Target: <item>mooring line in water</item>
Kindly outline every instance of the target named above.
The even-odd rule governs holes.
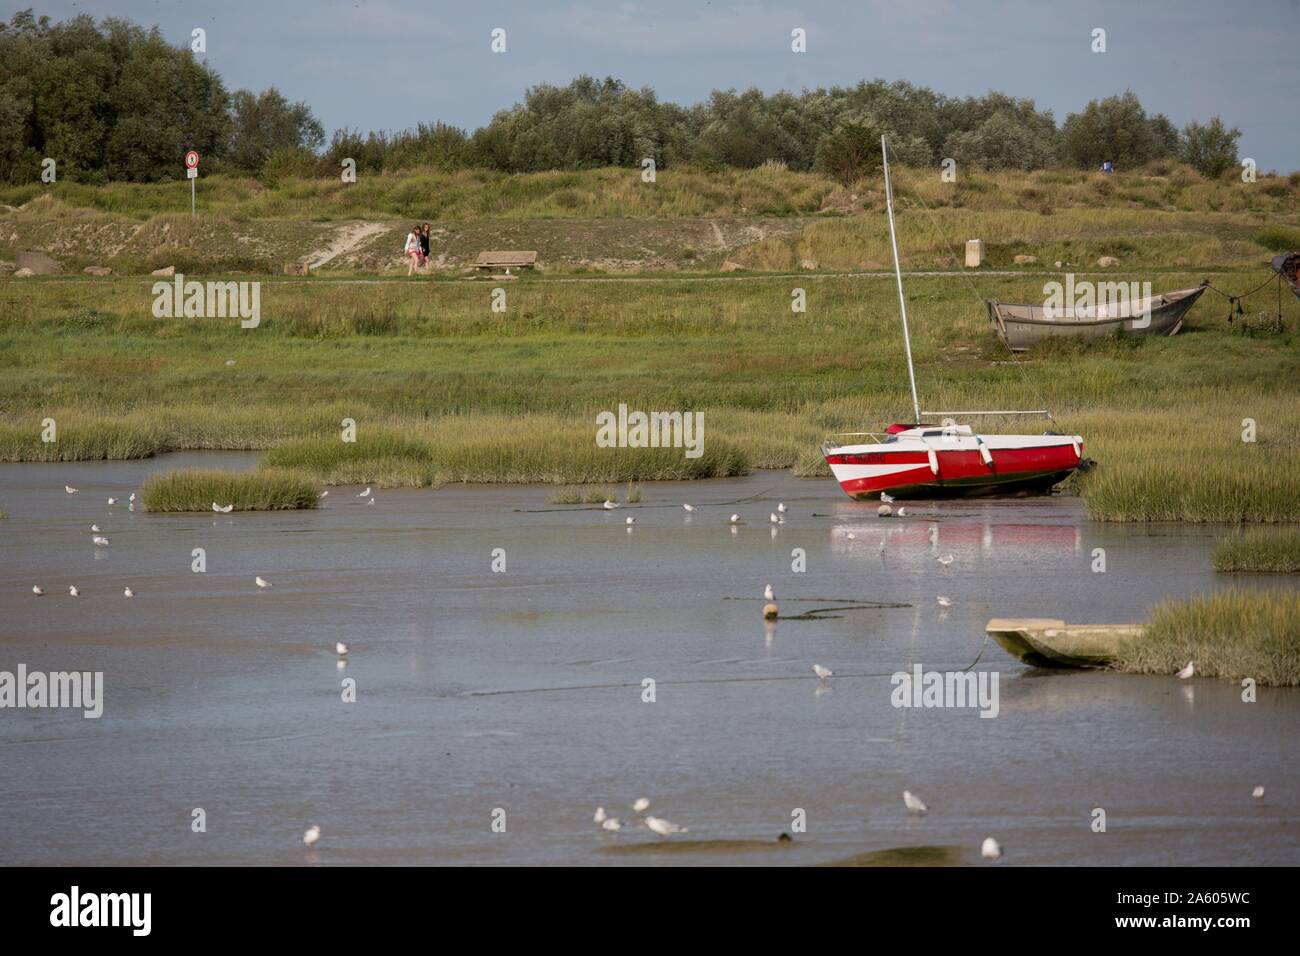
[[[887,608],[905,608],[912,607],[912,603],[884,602],[879,602],[868,599],[853,598],[849,599],[831,598],[807,598],[788,597],[780,599],[789,602],[833,602],[848,603],[860,602],[857,606],[864,607]],[[722,600],[753,601],[765,601],[767,598],[724,596]]]
[[[764,498],[795,476],[791,475],[781,482],[755,494],[733,500],[706,503],[696,507],[724,507],[752,502]],[[512,510],[516,513],[533,513],[572,512],[616,509],[606,509],[601,505],[574,505],[551,508],[538,509],[516,508]],[[680,508],[682,503],[678,503],[619,505],[619,508],[627,507],[638,509],[663,508]]]

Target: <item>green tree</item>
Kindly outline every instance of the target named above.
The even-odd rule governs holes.
[[[821,138],[816,149],[816,168],[846,186],[881,169],[882,162],[879,127],[865,122],[851,122],[843,124]]]
[[[1216,115],[1205,125],[1193,122],[1184,127],[1181,158],[1204,176],[1216,178],[1230,168],[1238,164],[1238,143],[1241,133],[1239,129],[1226,127]]]
[[[272,154],[279,150],[317,150],[325,143],[323,126],[316,120],[307,104],[302,102],[291,103],[273,86],[259,95],[245,89],[237,91],[231,99],[231,121],[229,138],[225,156],[234,167],[256,174],[260,173]]]
[[[1122,95],[1089,102],[1081,113],[1068,115],[1062,131],[1063,151],[1066,159],[1080,168],[1093,169],[1100,167],[1103,162],[1111,161],[1120,169],[1139,167],[1156,156],[1156,144],[1151,125],[1141,103],[1131,90]]]

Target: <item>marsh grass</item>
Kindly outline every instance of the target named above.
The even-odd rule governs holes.
[[[213,502],[223,506],[233,504],[235,511],[260,511],[310,509],[317,506],[322,485],[303,473],[281,469],[261,469],[249,472],[231,472],[207,469],[185,469],[155,474],[146,480],[140,494],[145,510],[155,512],[210,512]]]
[[[96,416],[79,420],[56,417],[55,442],[42,441],[42,418],[32,418],[29,423],[0,422],[0,461],[57,462],[65,461],[118,460],[148,458],[171,449],[165,430],[144,424],[120,421],[107,421]]]
[[[610,486],[570,486],[558,490],[551,494],[547,501],[553,504],[575,505],[580,504],[600,504],[607,500],[616,500],[616,491]]]
[[[1300,530],[1288,528],[1275,530],[1257,530],[1224,538],[1217,543],[1213,555],[1213,565],[1216,571],[1233,572],[1300,573]]]
[[[1173,674],[1192,660],[1199,675],[1237,680],[1248,677],[1266,686],[1300,686],[1300,591],[1292,589],[1247,590],[1228,589],[1182,601],[1169,601],[1156,606],[1148,617],[1144,635],[1123,644],[1113,665],[1118,670],[1136,673]]]

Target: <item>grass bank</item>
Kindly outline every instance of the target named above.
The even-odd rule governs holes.
[[[1230,589],[1181,601],[1170,601],[1157,606],[1149,615],[1144,636],[1121,646],[1114,668],[1132,673],[1173,674],[1191,661],[1201,676],[1238,680],[1249,677],[1261,685],[1300,686],[1300,591],[1289,589],[1258,590]]]
[[[1225,572],[1252,572],[1295,573],[1300,572],[1300,530],[1289,528],[1284,530],[1270,531],[1254,531],[1225,538],[1216,545],[1213,555],[1213,564],[1216,571]]]
[[[231,472],[203,469],[183,469],[157,474],[149,478],[142,487],[141,498],[146,510],[156,512],[210,512],[214,503],[222,506],[233,505],[233,511],[264,511],[316,508],[322,488],[316,481],[301,473],[280,469],[262,469],[251,472]]]

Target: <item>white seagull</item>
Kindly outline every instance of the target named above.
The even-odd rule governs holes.
[[[919,797],[907,790],[903,790],[903,799],[906,807],[909,813],[920,814],[924,814],[928,812],[928,807]]]
[[[72,597],[78,597],[80,594],[79,589],[74,585],[69,585],[69,595]]]
[[[895,499],[894,497],[882,491],[880,495],[880,500],[884,503],[892,503]]]
[[[696,510],[694,506],[688,503],[683,503],[683,509],[688,512],[693,512]]]
[[[952,564],[956,558],[951,554],[947,555],[936,559],[939,564],[946,567]]]
[[[770,601],[774,600],[774,591],[771,585],[767,584],[764,591],[764,596],[766,600]]]
[[[263,589],[273,587],[273,584],[260,576],[255,576],[255,583],[258,587]]]
[[[618,831],[622,829],[622,824],[617,818],[611,817],[604,820],[601,824],[602,828],[607,831],[614,832]]]
[[[645,825],[654,832],[665,837],[675,834],[688,832],[688,828],[680,826],[665,819],[652,816],[645,817]]]
[[[371,493],[371,487],[367,486],[364,491],[358,494],[357,497],[361,498],[368,497]]]
[[[345,656],[348,654],[349,650],[346,644],[342,642],[336,642],[336,653],[340,656]]]
[[[233,503],[222,506],[217,504],[216,502],[212,502],[212,510],[217,513],[230,513],[233,509]]]
[[[1265,788],[1261,785],[1257,785],[1252,792],[1252,797],[1256,799],[1262,799],[1265,794]]]
[[[1195,673],[1194,661],[1189,661],[1189,663],[1183,668],[1177,672],[1176,676],[1181,679],[1186,680],[1192,678]]]
[[[981,854],[985,859],[994,860],[998,859],[1002,854],[1002,849],[999,843],[993,837],[986,837],[981,846]]]
[[[131,598],[135,596],[133,591],[128,585],[123,591],[124,597]]]
[[[106,536],[100,535],[94,535],[92,538],[93,544],[98,547],[108,547],[110,544],[110,540]]]
[[[90,530],[94,533],[98,533],[101,531],[100,527],[96,524],[92,524]]]
[[[632,809],[637,813],[642,813],[650,807],[650,799],[643,797],[641,797],[636,799],[632,805]]]
[[[593,822],[599,825],[604,823],[608,819],[604,806],[598,806],[593,816]]]
[[[45,592],[43,588],[37,584],[32,587],[32,593],[37,596],[43,596]]]
[[[818,678],[824,680],[835,675],[832,670],[819,664],[812,665],[812,670]]]
[[[900,506],[896,514],[900,517],[906,516],[906,512],[905,507]]]
[[[630,515],[626,517],[626,524],[630,526],[635,523],[635,518]]]
[[[951,607],[953,603],[951,599],[941,595],[937,597],[937,602],[940,607],[947,608]]]
[[[65,485],[65,492],[70,495],[78,493],[76,492],[79,490],[68,485]]]
[[[606,499],[601,506],[606,510],[612,510],[618,507],[617,503],[610,499]]]
[[[136,495],[133,491],[129,496],[128,501],[133,503],[136,499]]]
[[[328,489],[322,491],[318,498],[322,498],[327,497],[329,493]]]
[[[732,524],[736,524],[740,519],[739,513],[733,513],[730,517],[729,522]]]
[[[110,496],[107,500],[108,505],[114,505],[118,503],[118,499]]]
[[[321,828],[317,825],[313,825],[304,832],[302,840],[305,845],[310,848],[316,844],[321,835]]]
[[[783,514],[785,513],[787,509],[783,502],[779,502],[777,506],[777,512]]]

